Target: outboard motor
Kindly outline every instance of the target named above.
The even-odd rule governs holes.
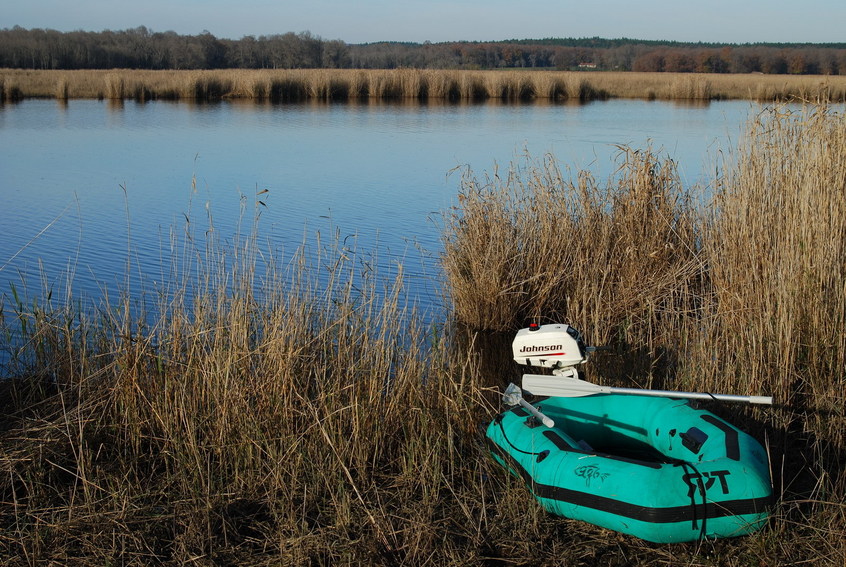
[[[550,324],[544,325],[532,324],[528,327],[518,331],[512,344],[513,357],[516,362],[523,365],[550,368],[557,375],[577,377],[576,366],[587,361],[588,355],[596,347],[587,347],[584,342],[579,331],[566,324]]]

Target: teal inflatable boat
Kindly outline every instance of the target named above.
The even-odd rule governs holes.
[[[604,393],[610,390],[577,379],[572,367],[548,363],[550,357],[524,361],[567,371],[558,376],[524,376],[524,391],[550,391],[560,395],[536,398],[531,405],[523,399],[521,389],[511,385],[511,408],[496,416],[486,429],[486,441],[494,459],[523,481],[544,509],[558,515],[587,522],[654,542],[668,543],[739,536],[758,530],[766,523],[772,501],[772,491],[767,454],[755,439],[712,413],[691,406],[682,393],[628,390],[623,393]],[[557,353],[564,357],[587,359],[579,334],[564,324],[526,340],[543,347],[557,347],[543,351],[529,351],[542,357]],[[574,355],[559,334],[568,331],[581,355]],[[515,342],[515,359],[527,353],[517,349],[526,347]],[[545,389],[543,379],[555,385]]]

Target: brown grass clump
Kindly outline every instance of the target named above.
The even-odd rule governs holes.
[[[67,81],[64,79],[60,79],[56,86],[56,91],[55,98],[60,101],[67,101],[69,97],[69,87]]]
[[[123,100],[126,96],[126,83],[124,77],[116,73],[112,73],[105,76],[105,98],[113,100]]]
[[[16,102],[22,99],[23,95],[19,87],[13,79],[0,77],[0,103],[5,102]]]
[[[601,184],[585,171],[574,180],[566,179],[552,158],[493,175],[481,181],[465,171],[457,210],[447,218],[443,263],[457,317],[474,328],[504,330],[534,320],[565,320],[598,332],[624,326],[650,327],[646,321],[683,308],[703,266],[697,250],[697,229],[688,197],[682,188],[673,161],[659,158],[652,150],[621,149],[619,171],[607,184]]]
[[[471,487],[490,467],[476,446],[473,416],[486,411],[483,392],[471,365],[451,359],[444,334],[425,327],[412,309],[401,302],[402,277],[385,283],[360,266],[369,260],[336,240],[307,258],[301,253],[287,267],[261,264],[263,283],[258,280],[256,239],[225,249],[212,242],[192,248],[192,231],[174,262],[175,285],[160,292],[157,317],[132,313],[131,297],[89,313],[73,301],[58,307],[44,294],[32,304],[13,294],[9,319],[3,319],[4,341],[3,426],[0,438],[0,525],[0,559],[5,564],[66,563],[100,565],[108,563],[236,563],[333,564],[344,562],[426,564],[435,549],[446,560],[472,540],[480,554],[484,500]]]

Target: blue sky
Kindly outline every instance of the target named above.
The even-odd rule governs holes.
[[[20,27],[94,31],[127,29],[143,25],[154,31],[174,31],[181,34],[196,34],[206,30],[218,37],[238,39],[244,36],[307,31],[319,37],[355,43],[385,40],[414,42],[467,40],[474,41],[554,37],[592,37],[742,43],[749,42],[846,42],[846,0],[675,0],[463,0],[45,0],[5,0],[0,15],[0,28]]]

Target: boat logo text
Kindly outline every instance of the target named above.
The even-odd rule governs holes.
[[[528,345],[524,345],[519,352],[524,353],[534,353],[541,352],[554,351],[563,349],[563,345],[554,345],[542,346]]]
[[[604,481],[609,475],[609,473],[603,473],[597,465],[586,465],[575,469],[574,473],[578,476],[584,478],[586,482],[586,486],[590,487],[592,480]]]
[[[692,497],[698,493],[703,493],[712,487],[717,479],[719,479],[723,495],[730,494],[727,479],[731,472],[727,470],[685,474],[682,479],[688,485],[688,497]]]

